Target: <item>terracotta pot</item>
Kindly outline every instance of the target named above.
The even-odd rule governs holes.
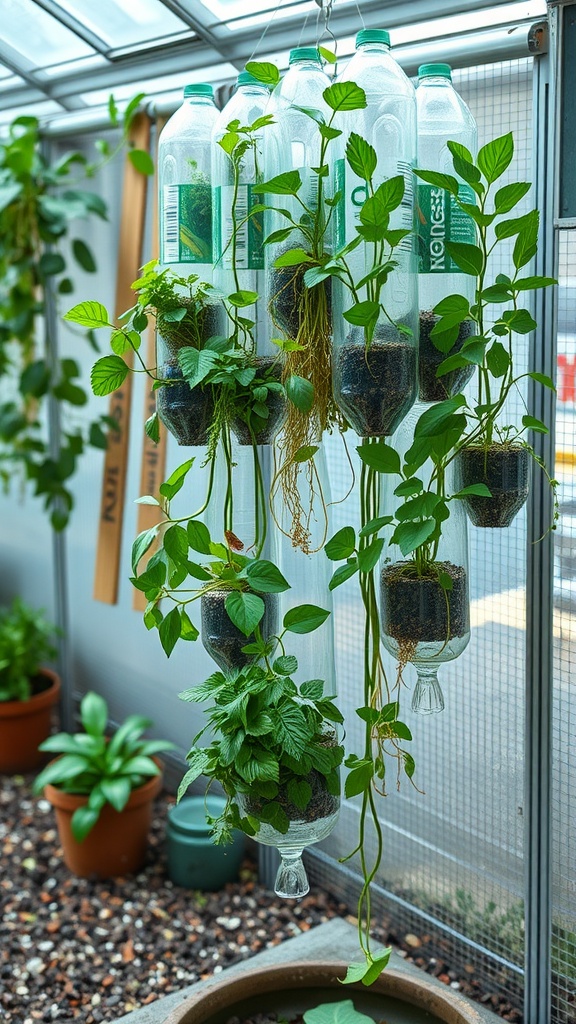
[[[345,976],[346,967],[343,963],[292,963],[247,972],[213,985],[187,1000],[169,1014],[162,1024],[225,1024],[231,1015],[245,1021],[250,1013],[277,1013],[280,1017],[304,1011],[322,1003],[351,999],[357,1010],[378,1021],[384,1017],[401,1024],[480,1024],[479,1014],[459,997],[434,985],[424,977],[416,978],[387,969],[374,984],[368,988],[359,983],[343,987],[339,980]]]
[[[8,773],[33,771],[45,762],[46,755],[38,750],[38,745],[50,735],[52,706],[58,701],[61,687],[60,679],[56,673],[44,667],[36,678],[36,691],[28,701],[16,701],[0,702],[0,772]]]
[[[162,775],[153,777],[132,792],[123,812],[118,812],[109,804],[104,805],[96,824],[86,838],[79,844],[72,835],[71,821],[74,811],[87,803],[88,796],[66,793],[50,784],[45,787],[44,795],[55,808],[58,828],[65,864],[75,875],[82,877],[94,876],[104,878],[135,873],[143,866],[146,856],[152,813],[152,803],[162,787]]]

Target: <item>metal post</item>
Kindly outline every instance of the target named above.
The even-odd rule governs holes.
[[[547,1024],[551,1019],[551,781],[553,650],[553,535],[550,531],[552,508],[549,484],[544,473],[536,470],[528,506],[526,655],[525,820],[525,1024]],[[555,240],[554,223],[556,204],[555,161],[555,109],[557,53],[557,10],[550,10],[548,52],[534,58],[534,125],[533,154],[535,205],[540,211],[540,242],[534,270],[536,274],[553,277],[555,270]],[[555,379],[556,361],[555,324],[555,296],[552,288],[536,291],[535,315],[539,327],[534,333],[530,353],[530,369]],[[555,395],[549,390],[530,380],[528,400],[531,413],[551,426],[549,435],[535,434],[533,444],[536,452],[553,474],[555,447]]]
[[[52,530],[53,565],[53,577],[56,624],[62,632],[58,647],[58,669],[62,682],[62,691],[60,700],[61,720],[62,729],[73,732],[75,728],[69,636],[69,619],[67,577],[67,552],[65,531]],[[54,277],[49,275],[44,282],[44,322],[46,358],[51,375],[55,372],[58,358],[58,313]],[[59,400],[50,393],[47,400],[48,416],[49,447],[52,458],[58,459],[60,453],[61,423]],[[43,139],[44,154],[49,155],[49,143]]]

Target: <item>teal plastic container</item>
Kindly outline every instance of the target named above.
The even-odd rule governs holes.
[[[225,805],[225,798],[213,795],[187,797],[169,810],[167,832],[167,856],[169,877],[174,884],[185,888],[204,891],[217,891],[227,883],[236,880],[244,855],[244,836],[238,832],[233,833],[233,843],[223,846],[215,845],[210,833],[210,827],[206,820],[206,812],[213,817],[219,816]]]

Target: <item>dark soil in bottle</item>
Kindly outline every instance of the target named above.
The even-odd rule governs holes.
[[[458,353],[465,341],[477,333],[474,321],[466,320],[461,323],[458,336],[453,346],[448,353],[441,352],[436,348],[430,335],[433,328],[440,318],[431,311],[421,311],[419,319],[419,400],[426,403],[442,401],[461,391],[473,375],[475,368],[473,364],[452,371],[440,377],[435,376],[437,369],[447,356]]]
[[[192,389],[182,379],[182,371],[178,363],[166,363],[158,367],[158,374],[167,380],[180,378],[177,383],[164,385],[156,391],[156,402],[159,418],[181,446],[199,446],[207,444],[210,429],[214,415],[214,401],[212,388],[199,386]]]
[[[418,577],[412,562],[400,562],[384,567],[381,576],[381,614],[383,631],[400,644],[433,643],[465,635],[469,630],[469,608],[467,575],[464,568],[448,562],[435,563],[437,570],[451,576],[453,586],[451,591],[444,591],[435,575]]]
[[[266,404],[269,411],[268,418],[261,427],[254,432],[256,444],[261,445],[271,444],[285,417],[286,411],[286,400],[284,395],[277,391],[269,391]],[[281,383],[283,366],[274,356],[257,356],[255,361],[257,368],[257,378],[268,378]],[[231,425],[236,438],[241,445],[251,445],[253,441],[249,426],[245,419],[240,416],[235,416]],[[262,423],[262,419],[257,419],[253,425]]]
[[[301,304],[303,293],[307,290],[303,280],[305,272],[309,269],[309,263],[296,266],[272,269],[270,273],[270,295],[269,306],[273,324],[278,328],[290,339],[295,340],[300,329],[301,311]],[[325,290],[328,313],[331,322],[331,281],[329,278],[310,290],[310,299],[321,288]]]
[[[362,437],[388,436],[393,433],[415,401],[417,392],[416,367],[416,350],[395,332],[394,339],[385,341],[374,338],[367,352],[363,343],[346,342],[336,356],[334,367],[334,396],[339,408],[358,435]]]
[[[210,337],[223,335],[225,328],[225,313],[222,304],[207,303],[198,307],[197,301],[192,298],[184,296],[178,299],[173,308],[185,307],[188,311],[181,321],[173,322],[165,319],[165,313],[169,311],[158,312],[156,325],[159,338],[159,352],[162,352],[162,344],[176,362],[178,353],[183,347],[201,348]]]
[[[328,792],[325,775],[313,768],[308,775],[302,777],[302,781],[306,781],[311,787],[311,797],[306,807],[302,808],[290,801],[287,794],[287,786],[280,783],[278,794],[274,797],[274,801],[280,804],[290,821],[296,822],[314,822],[325,818],[337,812],[339,807],[339,797]],[[248,812],[259,818],[263,808],[269,801],[256,797],[246,797],[246,807]],[[322,746],[328,748],[335,748],[339,745],[335,732],[330,731],[321,741]]]
[[[459,480],[459,488],[483,482],[491,492],[491,497],[469,495],[464,500],[467,513],[472,523],[477,527],[490,528],[504,528],[509,526],[518,512],[526,502],[530,488],[531,472],[531,456],[526,448],[495,444],[488,448],[465,448],[459,453],[457,461]]]
[[[231,621],[226,611],[225,602],[230,590],[211,590],[201,595],[201,634],[203,646],[223,672],[238,670],[253,662],[256,656],[243,653],[242,648],[255,640],[254,633],[247,637]],[[261,594],[265,607],[264,615],[259,625],[263,638],[278,634],[278,600],[276,594]]]

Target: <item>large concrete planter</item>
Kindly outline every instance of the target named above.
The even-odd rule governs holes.
[[[33,684],[33,695],[29,700],[0,702],[0,774],[33,771],[45,762],[45,756],[37,747],[50,735],[52,707],[59,699],[61,684],[58,675],[50,669],[42,668]]]
[[[385,971],[373,985],[366,989],[361,983],[343,987],[340,981],[346,974],[346,965],[337,963],[307,962],[249,970],[229,980],[214,984],[185,1002],[166,1017],[162,1024],[225,1024],[232,1015],[244,1021],[254,1013],[276,1013],[280,1016],[303,1012],[321,1003],[352,999],[356,1009],[377,1021],[390,1020],[397,1024],[480,1024],[480,1015],[462,999],[425,979],[415,979],[391,970]]]

